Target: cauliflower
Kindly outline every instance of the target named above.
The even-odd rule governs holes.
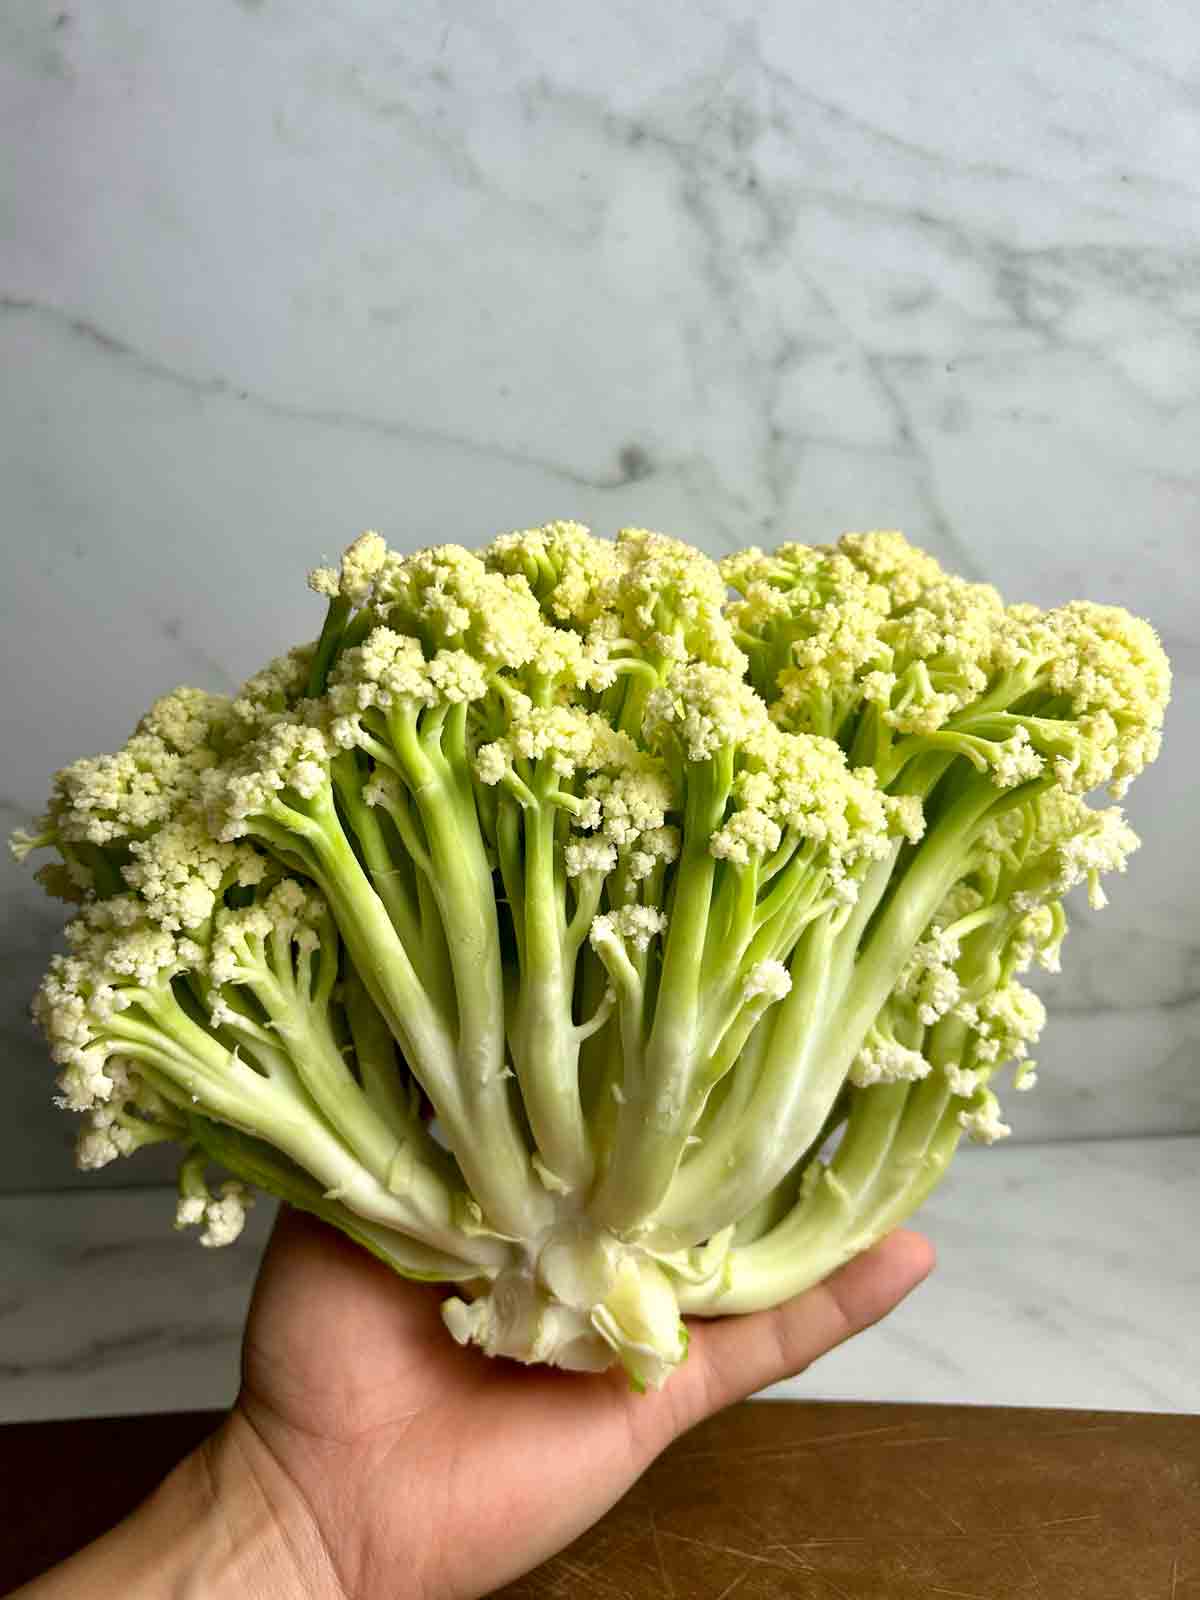
[[[770,1306],[800,1291],[909,1215],[940,1176],[962,1134],[990,1143],[1008,1133],[994,1088],[1006,1064],[1026,1089],[1045,1011],[1017,974],[1059,967],[1066,893],[1084,884],[1094,907],[1138,843],[1120,811],[1085,799],[1100,784],[1119,794],[1157,753],[1170,672],[1152,628],[1112,606],[1009,607],[991,586],[960,581],[894,531],[846,534],[835,546],[744,550],[717,564],[681,540],[633,527],[606,541],[571,521],[504,534],[479,551],[452,544],[402,554],[371,531],[308,581],[329,604],[320,637],[275,657],[229,698],[185,687],[156,701],[120,751],[74,761],[55,777],[46,814],[13,850],[53,849],[45,887],[78,905],[33,1006],[58,1070],[59,1104],[83,1117],[76,1159],[89,1170],[162,1140],[183,1145],[177,1222],[214,1247],[236,1239],[255,1188],[314,1212],[408,1276],[462,1286],[443,1305],[449,1334],[496,1354],[593,1370],[621,1361],[635,1385],[662,1384],[687,1351],[681,1313],[712,1316]]]

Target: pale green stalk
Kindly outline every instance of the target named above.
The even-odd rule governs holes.
[[[936,1071],[919,1084],[880,1085],[859,1092],[845,1136],[832,1161],[801,1194],[792,1212],[776,1227],[750,1245],[730,1251],[724,1284],[696,1291],[684,1286],[679,1295],[682,1312],[700,1315],[740,1314],[766,1308],[802,1292],[878,1241],[915,1211],[940,1179],[961,1136],[956,1103],[952,1101],[944,1072]]]
[[[815,1182],[802,1184],[795,1207],[777,1226],[748,1245],[730,1252],[724,1285],[681,1293],[681,1309],[700,1315],[721,1315],[761,1309],[803,1291],[907,1220],[942,1178],[962,1134],[957,1115],[966,1102],[951,1094],[946,1067],[959,1065],[970,1029],[953,1014],[940,1020],[927,1034],[921,1029],[909,1042],[924,1049],[933,1070],[917,1084],[900,1083],[855,1090],[846,1132],[826,1170],[818,1172]]]
[[[988,779],[971,777],[922,841],[895,884],[869,873],[865,906],[858,906],[834,941],[827,923],[816,923],[800,946],[792,991],[782,1003],[769,1057],[750,1105],[737,1125],[726,1121],[679,1174],[655,1216],[656,1229],[681,1244],[698,1243],[748,1212],[772,1191],[812,1141],[828,1115],[853,1060],[911,952],[948,890],[959,878],[981,819],[1005,797]],[[859,949],[867,906],[878,915]]]
[[[556,863],[556,809],[545,793],[552,776],[540,773],[535,781],[538,804],[524,813],[524,891],[521,909],[520,974],[512,1039],[513,1063],[542,1163],[569,1190],[586,1189],[592,1178],[593,1158],[579,1094],[579,1031],[572,1018],[576,944],[571,943],[566,922],[561,866]]]
[[[695,1160],[700,1159],[703,1148],[711,1138],[721,1139],[721,1130],[737,1126],[745,1112],[759,1079],[766,1056],[770,1038],[779,1014],[778,1009],[764,1013],[751,1033],[732,1068],[717,1083],[706,1101],[704,1110],[694,1129],[698,1144],[685,1152],[680,1174]]]
[[[707,844],[723,814],[732,778],[732,752],[723,752],[713,762],[695,765],[689,773],[682,844],[671,902],[657,998],[639,1079],[626,1090],[626,1103],[621,1106],[611,1160],[588,1207],[593,1219],[618,1233],[635,1227],[652,1213],[665,1195],[711,1083],[697,1083],[703,998],[702,973],[716,863]]]
[[[146,991],[128,991],[154,1025],[138,1023],[128,1011],[115,1014],[108,1032],[120,1042],[121,1053],[136,1060],[149,1085],[189,1115],[199,1110],[244,1133],[267,1139],[361,1216],[403,1232],[431,1246],[463,1255],[448,1190],[438,1175],[410,1162],[393,1190],[365,1167],[360,1158],[334,1131],[313,1104],[295,1072],[266,1074],[256,1071],[226,1049],[181,1010],[169,992],[158,997]],[[468,1240],[466,1258],[499,1263],[504,1253],[495,1240]]]
[[[390,1031],[353,967],[348,967],[342,981],[342,1002],[351,1037],[354,1057],[363,1094],[379,1116],[402,1138],[407,1140],[424,1131],[415,1101],[414,1089],[396,1056],[395,1042]],[[435,1152],[440,1159],[446,1153],[425,1134],[423,1151],[433,1165]]]
[[[419,913],[414,901],[413,889],[406,881],[400,864],[387,846],[377,811],[362,800],[363,775],[357,770],[352,753],[346,752],[334,759],[330,767],[337,798],[357,842],[372,885],[386,907],[400,938],[417,965],[421,948],[421,931]]]
[[[189,1118],[188,1130],[207,1156],[247,1183],[334,1226],[403,1276],[431,1282],[456,1282],[494,1276],[504,1262],[505,1250],[497,1241],[465,1238],[461,1233],[452,1236],[446,1247],[436,1247],[397,1230],[394,1223],[369,1216],[346,1203],[298,1168],[282,1161],[274,1145],[248,1138],[199,1116]]]
[[[451,750],[465,738],[465,706],[454,706],[443,714],[440,707],[423,717],[419,732],[411,716],[398,712],[389,718],[389,731],[404,777],[420,816],[428,851],[430,888],[439,908],[457,994],[457,1057],[465,1094],[499,1076],[504,1068],[504,1001],[497,919],[491,871],[480,831],[470,779],[443,747],[443,736]]]
[[[821,1025],[830,990],[835,932],[829,917],[808,928],[791,963],[792,989],[770,1015],[764,1061],[748,1097],[739,1092],[721,1107],[714,1122],[689,1160],[678,1171],[666,1197],[654,1216],[656,1234],[677,1244],[698,1243],[750,1211],[775,1188],[821,1128],[845,1078],[845,1064],[830,1061],[819,1052]]]
[[[386,1184],[398,1151],[398,1133],[368,1100],[351,1072],[332,1029],[330,998],[337,975],[336,934],[328,926],[319,948],[316,983],[312,983],[312,958],[304,952],[294,953],[291,934],[275,928],[266,943],[250,936],[243,937],[233,981],[252,992],[268,1015],[270,1029],[284,1042],[292,1067],[315,1107],[378,1181]],[[449,1195],[442,1195],[441,1212],[449,1214]]]
[[[536,1183],[506,1083],[498,1070],[484,1078],[461,1069],[455,1043],[421,983],[383,905],[367,879],[334,813],[331,798],[318,799],[308,838],[316,864],[316,876],[358,972],[431,1099],[466,1180],[491,1225],[504,1234],[519,1238],[537,1230],[548,1214],[547,1198]]]

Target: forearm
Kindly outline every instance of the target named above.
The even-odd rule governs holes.
[[[145,1502],[116,1527],[59,1566],[16,1592],[12,1600],[72,1600],[83,1593],[129,1600],[307,1600],[339,1600],[344,1594],[316,1528],[298,1500],[297,1492],[244,1419],[237,1413],[210,1439],[182,1461]]]

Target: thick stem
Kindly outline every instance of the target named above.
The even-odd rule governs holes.
[[[811,1187],[804,1187],[793,1211],[775,1228],[754,1243],[730,1253],[726,1286],[680,1295],[683,1309],[699,1315],[737,1314],[761,1309],[798,1294],[874,1243],[911,1216],[944,1175],[962,1133],[957,1118],[962,1101],[952,1097],[945,1067],[958,1062],[967,1030],[957,1018],[946,1018],[933,1029],[927,1050],[935,1068],[921,1083],[874,1086],[857,1094],[846,1134],[828,1168]]]
[[[329,824],[316,851],[318,881],[361,978],[431,1098],[440,1107],[444,1100],[452,1110],[457,1100],[453,1042],[426,993],[383,904],[367,878],[330,808]]]
[[[343,1003],[363,1092],[368,1101],[399,1137],[408,1136],[414,1125],[420,1122],[411,1100],[407,1075],[398,1061],[394,1038],[353,967],[348,967],[343,983]],[[432,1149],[439,1148],[430,1140]]]
[[[457,1342],[479,1344],[488,1354],[528,1362],[542,1362],[578,1371],[599,1371],[619,1360],[636,1388],[659,1387],[686,1355],[688,1336],[680,1318],[672,1277],[662,1264],[576,1215],[548,1232],[524,1261],[498,1277],[488,1291],[469,1302],[453,1298],[443,1305],[443,1318]]]
[[[255,987],[271,1015],[277,1032],[285,1045],[299,1078],[314,1105],[369,1172],[379,1181],[386,1184],[404,1140],[376,1110],[357,1083],[328,1026],[320,1019],[303,1011],[282,994],[277,1001],[263,984]],[[448,1209],[449,1195],[444,1193],[442,1209]]]
[[[767,1054],[769,1041],[778,1017],[778,1009],[764,1015],[751,1033],[734,1065],[716,1086],[706,1102],[704,1111],[694,1130],[702,1146],[712,1139],[719,1141],[739,1125],[760,1077]],[[697,1152],[685,1154],[685,1167],[699,1157]]]
[[[702,981],[705,994],[710,995],[715,984],[727,991],[739,973],[744,955],[754,933],[759,881],[759,863],[752,860],[747,866],[726,864],[719,877],[710,912],[710,935],[706,942],[702,972]]]
[[[505,1077],[505,993],[493,876],[478,818],[466,748],[465,706],[452,706],[442,719],[435,711],[421,723],[419,756],[413,749],[409,726],[391,728],[428,842],[431,869],[428,880],[439,909],[458,1000],[457,1061],[464,1102],[473,1121],[481,1112],[488,1117],[503,1148],[492,1150],[488,1134],[477,1130],[474,1139],[487,1150],[487,1160],[524,1173],[525,1205],[546,1222],[550,1215],[549,1197],[536,1190],[529,1153]],[[510,1230],[495,1217],[495,1223],[504,1233]],[[464,1156],[454,1146],[466,1173]]]
[[[620,1109],[612,1158],[588,1207],[593,1219],[616,1232],[634,1229],[652,1214],[668,1190],[710,1085],[697,1081],[701,1060],[702,972],[716,864],[708,842],[722,819],[733,775],[731,754],[689,769],[682,849],[671,901],[658,993],[640,1081]]]
[[[403,1181],[390,1188],[371,1173],[325,1121],[294,1077],[261,1075],[231,1056],[177,1008],[171,1031],[178,1053],[153,1042],[154,1030],[141,1025],[132,1037],[120,1036],[122,1051],[138,1061],[141,1074],[163,1097],[188,1115],[198,1112],[250,1136],[265,1140],[307,1172],[334,1198],[340,1199],[355,1214],[400,1232],[433,1248],[486,1264],[505,1260],[505,1250],[495,1239],[464,1240],[454,1222],[449,1193],[440,1181],[426,1182],[426,1174],[414,1166],[395,1171]]]
[[[348,1170],[339,1178],[339,1167],[346,1167],[345,1152],[311,1150],[303,1171],[280,1158],[277,1145],[247,1138],[204,1117],[191,1116],[188,1129],[209,1157],[243,1180],[336,1227],[405,1277],[442,1282],[493,1276],[507,1264],[511,1252],[500,1241],[482,1237],[470,1238],[453,1229],[438,1237],[419,1238],[401,1229],[397,1220],[402,1206],[385,1190]]]
[[[824,1052],[842,1062],[844,1072],[860,1047],[866,1033],[891,992],[904,965],[942,901],[962,873],[979,826],[990,810],[1007,799],[987,778],[971,776],[917,848],[907,868],[890,886],[890,893],[859,951],[843,946],[842,971],[835,1012],[829,1017],[822,1044]]]
[[[580,1054],[580,1083],[590,1141],[598,1169],[608,1163],[613,1145],[619,1106],[615,1091],[622,1093],[622,1052],[618,1012],[613,1010],[603,1028],[582,1043]],[[607,991],[613,993],[618,1007],[620,999],[600,958],[588,945],[580,951],[580,971],[579,994],[584,1014],[595,1013]]]
[[[499,939],[493,884],[471,797],[458,794],[449,784],[435,781],[415,794],[430,849],[430,887],[439,908],[457,994],[458,1062],[467,1094],[473,1084],[485,1085],[502,1072],[504,1064],[504,1005]]]
[[[858,905],[814,974],[807,969],[818,931],[829,926],[818,922],[800,946],[805,966],[793,975],[793,988],[773,1035],[772,1050],[755,1095],[741,1123],[720,1138],[710,1138],[677,1178],[654,1222],[681,1243],[696,1243],[735,1221],[773,1189],[814,1138],[834,1102],[851,1063],[917,941],[961,871],[979,824],[993,806],[1005,803],[1005,795],[985,778],[969,778],[916,850],[896,883],[868,874],[866,904]],[[869,908],[882,907],[860,948]]]
[[[514,1066],[542,1162],[569,1189],[586,1189],[592,1180],[593,1158],[581,1106],[579,1088],[579,1034],[573,1022],[574,956],[567,948],[565,914],[555,857],[555,811],[545,802],[524,817],[525,851],[524,935],[521,945],[521,975],[513,1044]]]
[[[517,1125],[507,1085],[498,1071],[482,1082],[460,1072],[454,1043],[415,973],[383,905],[371,887],[329,804],[317,847],[320,884],[357,971],[399,1043],[410,1066],[434,1104],[449,1143],[472,1192],[492,1226],[506,1235],[523,1238],[548,1220],[550,1203],[533,1176],[525,1141]]]
[[[374,1179],[391,1192],[405,1197],[425,1236],[453,1236],[453,1193],[432,1142],[418,1119],[409,1114],[399,1125],[372,1101],[354,1077],[330,1027],[328,1008],[319,991],[312,1004],[305,1004],[299,989],[278,972],[245,979],[271,1017],[275,1031],[287,1047],[294,1070],[313,1104]],[[359,1010],[359,1043],[370,1014],[386,1034],[386,1024],[369,1003]]]
[[[352,609],[351,601],[341,594],[331,597],[324,624],[312,659],[307,686],[307,696],[314,698],[324,693],[331,665],[340,647]]]
[[[770,1032],[763,1066],[747,1099],[737,1093],[722,1110],[692,1157],[681,1167],[655,1217],[656,1228],[676,1244],[700,1243],[746,1214],[775,1188],[809,1145],[825,1121],[844,1080],[845,1065],[827,1060],[818,1051],[821,1026],[828,1000],[835,932],[830,918],[814,924],[803,937],[791,964],[792,988],[767,1021]]]
[[[334,760],[332,767],[336,793],[357,842],[374,889],[384,903],[400,938],[416,963],[421,949],[421,935],[419,915],[409,886],[402,875],[401,867],[387,847],[378,814],[362,800],[361,775],[353,763],[354,757],[348,753]]]

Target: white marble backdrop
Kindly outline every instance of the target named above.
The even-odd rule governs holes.
[[[848,527],[900,526],[960,569],[1042,603],[1082,594],[1128,604],[1157,622],[1179,671],[1166,759],[1131,798],[1146,846],[1102,919],[1079,914],[1043,1057],[1042,1089],[1011,1106],[1019,1138],[1200,1130],[1196,644],[1200,403],[1200,16],[1177,0],[1032,0],[995,10],[957,0],[587,5],[224,0],[184,8],[140,0],[9,0],[0,14],[0,453],[4,490],[0,600],[0,823],[13,825],[38,806],[53,766],[121,740],[153,694],[183,679],[223,688],[319,622],[302,573],[368,525],[400,544],[463,540],[562,515],[610,532],[632,520],[691,537],[713,551],[789,536],[820,542]],[[6,864],[0,938],[0,1040],[6,1071],[0,1189],[71,1183],[67,1137],[23,1009],[57,919]],[[159,1180],[165,1167],[141,1157],[113,1181]]]

